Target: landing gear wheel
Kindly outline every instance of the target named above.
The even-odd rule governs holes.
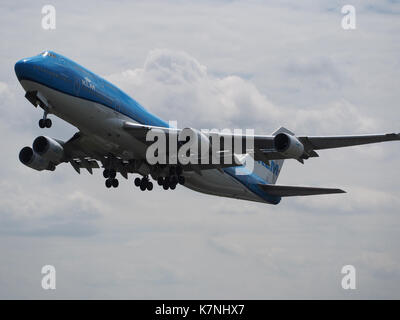
[[[163,185],[163,181],[164,181],[163,177],[159,177],[157,180],[158,185],[161,185],[159,186]]]
[[[165,179],[163,184],[163,188],[164,190],[168,190],[169,188],[169,183],[167,179]]]
[[[141,191],[145,191],[147,189],[147,185],[143,184],[140,184],[140,189]]]
[[[44,120],[45,124],[46,129],[47,128],[50,128],[52,126],[52,122],[51,119],[48,118]]]
[[[138,176],[137,178],[135,178],[134,182],[135,186],[139,187],[141,184],[141,180]]]
[[[147,190],[150,191],[153,189],[153,183],[149,181],[147,184]]]
[[[143,192],[144,191],[147,189],[148,181],[146,178],[142,178],[140,184],[140,188]]]
[[[109,177],[113,179],[116,177],[116,171],[114,170],[109,170]]]
[[[182,185],[186,184],[185,183],[185,177],[180,175],[179,177],[178,175],[178,183]]]
[[[103,173],[103,177],[105,178],[109,178],[110,174],[108,169],[104,169]]]
[[[119,186],[119,182],[118,179],[114,179],[116,178],[112,179],[112,185],[115,189],[116,188]]]
[[[109,179],[108,178],[105,182],[105,184],[107,188],[111,188],[112,184],[112,181]]]
[[[170,189],[173,190],[176,188],[176,184],[172,184],[171,186],[170,184]]]
[[[41,128],[45,128],[46,124],[45,125],[45,120],[44,119],[40,119],[38,125],[39,123],[39,127]]]

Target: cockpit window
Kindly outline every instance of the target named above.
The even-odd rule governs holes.
[[[49,56],[53,58],[56,58],[56,55],[48,51],[44,51],[41,53],[39,54],[43,56],[46,57],[44,56]]]

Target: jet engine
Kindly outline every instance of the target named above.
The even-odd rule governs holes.
[[[35,153],[36,153],[50,162],[57,164],[61,161],[64,156],[64,150],[61,144],[55,140],[51,138],[44,136],[39,136],[34,140],[33,145],[33,149]]]
[[[26,147],[22,148],[19,154],[19,158],[22,163],[27,166],[31,168],[39,171],[46,170],[54,170],[55,168],[54,164],[52,164],[46,159],[35,153],[31,147]]]
[[[304,146],[295,136],[287,134],[288,133],[278,133],[274,138],[274,145],[276,150],[285,156],[292,158],[298,159],[299,158],[303,155],[304,151]]]
[[[64,148],[59,142],[54,139],[47,137],[43,136],[39,136],[34,140],[32,148],[30,147],[25,147],[20,151],[19,156],[20,161],[25,165],[31,168],[39,171],[46,170],[55,170],[55,166],[62,162],[64,155]]]

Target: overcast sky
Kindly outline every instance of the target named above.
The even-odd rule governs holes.
[[[42,114],[27,101],[14,73],[14,62],[48,49],[61,53],[113,82],[151,111],[166,120],[177,120],[180,127],[213,128],[254,128],[258,134],[268,134],[281,125],[301,135],[323,135],[400,132],[400,1],[328,1],[212,1],[108,2],[102,1],[50,2],[56,9],[56,30],[43,30],[41,9],[48,1],[2,1],[0,27],[2,43],[0,49],[0,130],[2,153],[0,172],[0,298],[234,298],[238,299],[299,298],[400,298],[400,143],[395,142],[320,152],[320,158],[308,160],[303,166],[296,161],[287,161],[277,183],[344,188],[347,194],[285,199],[277,206],[209,196],[180,187],[172,192],[156,188],[151,192],[141,192],[133,186],[133,178],[121,180],[119,189],[106,189],[100,169],[91,177],[86,171],[79,175],[67,164],[60,165],[55,172],[38,172],[24,166],[18,160],[18,151],[44,132],[36,125]],[[41,267],[54,264],[57,274],[57,290],[45,292],[41,287]],[[53,117],[53,127],[46,130],[45,135],[67,140],[77,129]],[[341,267],[354,264],[357,272],[357,290],[341,289]],[[356,30],[343,30],[341,7],[351,3],[356,9]]]

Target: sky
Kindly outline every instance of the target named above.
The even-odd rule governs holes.
[[[70,165],[62,164],[53,172],[38,172],[22,165],[18,159],[19,150],[44,133],[36,123],[43,114],[27,101],[14,73],[14,62],[46,50],[52,50],[66,56],[111,81],[164,120],[178,120],[178,127],[213,128],[253,128],[259,134],[269,134],[282,125],[300,135],[332,135],[399,132],[400,68],[400,1],[393,1],[195,1],[50,1],[5,1],[0,2],[0,109],[0,130],[2,153],[0,174],[0,299],[365,299],[400,298],[400,172],[399,168],[400,146],[397,142],[322,151],[319,158],[309,160],[303,165],[295,161],[285,161],[278,184],[344,188],[346,194],[283,199],[278,206],[204,195],[182,187],[170,192],[157,187],[151,192],[140,192],[133,184],[133,176],[127,181],[121,178],[119,189],[106,189],[101,172],[77,174]],[[52,116],[53,127],[44,134],[64,140],[69,139],[78,129]],[[356,8],[356,30],[343,30],[341,8],[348,3]],[[56,267],[56,290],[43,290],[41,269],[45,264]],[[56,10],[56,30],[42,29],[42,6],[52,4]],[[356,290],[343,290],[341,268],[352,264],[356,270]]]

